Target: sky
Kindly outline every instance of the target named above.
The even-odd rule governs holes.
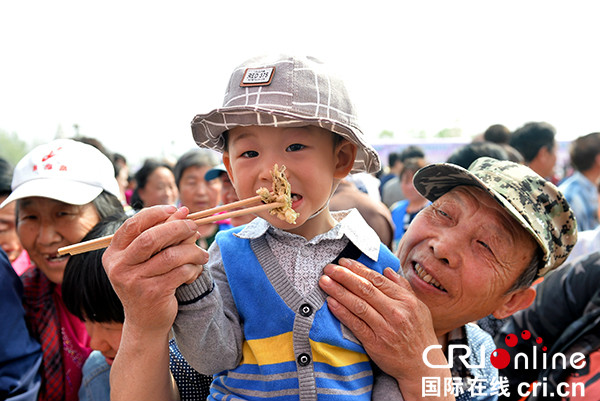
[[[430,136],[446,128],[459,128],[467,139],[485,130],[489,125],[499,123],[513,130],[529,121],[547,121],[556,127],[558,139],[569,140],[600,129],[600,34],[597,23],[600,2],[589,1],[483,1],[382,1],[324,0],[282,1],[153,1],[0,1],[0,129],[29,143],[51,141],[59,132],[68,137],[78,134],[99,139],[111,151],[122,153],[133,163],[144,158],[179,155],[195,146],[189,125],[194,115],[220,107],[229,76],[233,68],[254,55],[277,52],[314,55],[334,67],[346,81],[356,105],[363,130],[373,144],[383,130],[393,131],[395,142],[411,143],[416,133],[423,132]]]

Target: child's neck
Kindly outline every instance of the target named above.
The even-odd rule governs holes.
[[[300,226],[291,228],[285,230],[291,233],[302,236],[308,241],[319,235],[327,232],[337,224],[336,220],[332,216],[328,208],[326,208],[317,215],[307,220]]]

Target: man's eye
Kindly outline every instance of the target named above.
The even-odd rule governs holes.
[[[450,218],[448,217],[450,217],[447,213],[442,210],[438,208],[436,208],[436,211],[441,215],[444,217]]]
[[[293,144],[289,146],[288,147],[286,150],[292,152],[301,150],[305,148],[305,146],[301,144]]]
[[[478,243],[488,250],[491,251],[491,247],[486,243],[482,241],[477,241]]]
[[[258,156],[258,152],[254,151],[245,151],[247,152],[243,152],[241,156],[244,157],[249,158],[253,158]]]

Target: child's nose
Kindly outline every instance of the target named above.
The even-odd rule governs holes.
[[[272,177],[271,172],[273,168],[273,166],[278,163],[272,159],[268,159],[263,162],[260,167],[259,175],[259,179],[263,182],[267,182],[271,183],[272,181]]]

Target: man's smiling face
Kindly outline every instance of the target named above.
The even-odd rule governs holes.
[[[532,260],[537,245],[532,237],[484,190],[471,186],[458,186],[442,196],[415,218],[400,242],[398,255],[405,275],[419,299],[425,303],[431,311],[436,332],[441,334],[492,313],[503,315],[506,310],[505,306],[513,300],[514,293],[507,294],[508,290]]]

